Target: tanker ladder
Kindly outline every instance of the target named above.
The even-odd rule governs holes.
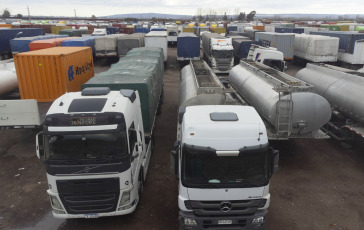
[[[254,73],[263,80],[267,82],[272,85],[274,90],[279,94],[279,98],[276,109],[277,118],[276,121],[276,128],[275,133],[271,133],[270,137],[274,136],[279,139],[283,138],[288,138],[291,134],[292,127],[291,126],[291,121],[293,108],[292,93],[297,92],[313,92],[314,90],[312,85],[291,76],[282,72],[262,64],[255,62],[243,62],[243,61],[239,64],[245,66],[245,68]]]
[[[292,95],[291,93],[284,90],[278,89],[275,90],[279,93],[279,100],[277,103],[276,112],[277,116],[276,125],[277,128],[276,133],[279,137],[286,137],[290,135],[291,131],[291,125],[292,105]],[[283,99],[283,98],[288,92],[289,98],[290,99]]]

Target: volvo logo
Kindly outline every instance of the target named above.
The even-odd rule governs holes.
[[[225,201],[226,202],[221,202],[220,205],[220,209],[221,211],[227,213],[225,212],[229,212],[232,208],[232,206],[231,202]]]

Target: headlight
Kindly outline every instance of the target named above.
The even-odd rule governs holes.
[[[130,192],[131,190],[127,191],[124,191],[122,195],[121,196],[118,210],[121,210],[121,208],[119,208],[130,203]]]
[[[184,225],[187,226],[197,226],[197,221],[196,223],[195,219],[189,218],[184,218]]]
[[[264,223],[264,218],[262,215],[261,217],[257,217],[253,219],[252,223],[255,224],[260,224]]]
[[[119,207],[120,206],[122,206],[127,204],[130,203],[130,190],[128,191],[123,192],[120,203]]]
[[[56,196],[50,196],[51,204],[54,209],[63,210],[63,208],[61,204]]]

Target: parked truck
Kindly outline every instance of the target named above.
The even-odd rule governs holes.
[[[145,47],[152,48],[161,48],[163,49],[164,61],[167,62],[168,56],[168,51],[167,32],[165,31],[152,31],[145,35]]]
[[[216,33],[202,33],[202,42],[203,58],[209,65],[215,73],[228,73],[233,66],[234,62],[234,50],[232,44],[232,39],[224,37]]]
[[[96,218],[106,216],[124,215],[133,212],[139,202],[153,149],[154,124],[157,112],[161,102],[163,72],[160,72],[163,61],[156,56],[157,63],[143,62],[143,56],[139,56],[140,61],[125,62],[121,60],[108,71],[97,75],[84,84],[82,92],[67,93],[56,100],[50,108],[46,116],[43,132],[37,134],[37,155],[45,163],[49,188],[47,192],[50,198],[53,215],[57,218]]]
[[[332,112],[331,120],[321,128],[332,137],[336,139],[344,141],[349,140],[359,140],[363,141],[364,133],[364,103],[363,99],[364,85],[364,74],[363,72],[346,69],[326,64],[309,64],[305,68],[301,70],[296,74],[296,78],[301,79],[313,85],[317,93],[327,99],[331,106]]]
[[[177,59],[178,61],[199,60],[200,58],[200,39],[195,34],[191,33],[181,33],[178,35],[177,42]]]
[[[335,62],[337,61],[339,45],[339,38],[326,36],[301,34],[296,34],[294,40],[294,50],[295,62],[303,61],[305,64],[307,61],[312,62]]]
[[[252,44],[249,50],[249,51],[248,55],[246,59],[247,61],[256,62],[260,63],[273,68],[282,72],[284,72],[287,68],[287,64],[284,60],[284,56],[283,53],[272,47],[265,47],[254,44]]]
[[[178,30],[178,26],[176,25],[168,25],[166,26],[167,34],[167,41],[169,45],[175,45],[177,42],[177,38],[179,33]]]
[[[279,153],[269,146],[267,132],[264,123],[254,108],[249,106],[233,105],[228,105],[226,98],[224,87],[204,61],[191,61],[191,64],[182,69],[181,74],[180,96],[177,129],[177,140],[175,144],[175,148],[171,153],[171,169],[179,180],[179,193],[178,197],[179,213],[179,229],[263,229],[265,225],[267,212],[270,203],[269,180],[278,167]]]
[[[95,56],[98,57],[118,57],[118,49],[117,44],[118,38],[125,36],[128,36],[125,34],[110,34],[112,35],[108,35],[96,37],[94,47],[95,45]]]

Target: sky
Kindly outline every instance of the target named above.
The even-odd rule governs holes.
[[[251,0],[202,0],[198,1],[194,0],[161,0],[157,1],[153,0],[108,0],[104,1],[100,0],[62,0],[58,1],[46,0],[0,0],[0,10],[1,14],[6,9],[10,10],[11,15],[21,14],[28,15],[27,6],[29,6],[31,15],[40,16],[60,16],[73,17],[76,9],[76,16],[89,17],[93,15],[97,17],[119,14],[142,13],[159,13],[183,15],[197,15],[197,9],[202,9],[203,15],[214,9],[219,15],[227,12],[228,15],[235,15],[236,11],[248,13],[254,9],[258,14],[363,14],[364,0],[307,0],[303,1],[281,0],[261,0],[257,1]]]

